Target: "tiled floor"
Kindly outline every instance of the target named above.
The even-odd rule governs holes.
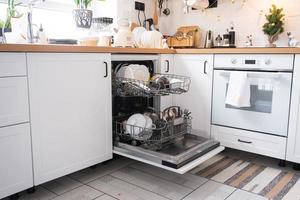
[[[216,182],[189,173],[180,175],[124,158],[118,158],[111,161],[98,165],[96,169],[89,168],[44,184],[36,188],[36,192],[32,194],[28,194],[24,192],[20,194],[20,200],[113,200],[117,199],[124,200],[211,200],[263,200],[263,197]],[[223,154],[262,163],[272,167],[277,167],[278,160],[232,150],[226,150]],[[291,170],[291,165],[288,165],[286,169]]]

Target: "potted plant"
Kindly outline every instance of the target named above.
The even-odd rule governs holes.
[[[1,37],[4,33],[5,32],[11,32],[12,30],[12,24],[11,22],[13,18],[18,18],[22,17],[22,14],[21,14],[17,11],[16,6],[20,5],[22,3],[15,3],[15,0],[8,0],[7,4],[8,4],[7,10],[6,17],[5,21],[0,20],[0,35]]]
[[[88,8],[90,5],[92,1],[93,0],[74,0],[75,3],[77,7],[77,9],[74,9],[73,12],[74,17],[77,27],[84,28],[90,28],[91,26],[93,13],[91,9],[90,11]]]
[[[278,39],[279,34],[283,33],[284,31],[284,19],[283,8],[278,8],[273,4],[271,8],[269,10],[269,14],[266,15],[267,22],[263,25],[263,32],[268,36],[268,40],[269,44],[265,46],[270,47],[275,47],[277,46],[273,43]]]

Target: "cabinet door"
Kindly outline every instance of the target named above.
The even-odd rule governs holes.
[[[1,100],[0,107],[0,127],[16,124],[27,122],[29,121],[29,111],[28,96],[27,77],[8,77],[4,78],[0,78],[0,102]]]
[[[159,69],[159,73],[166,74],[173,74],[174,72],[174,55],[170,54],[162,54],[160,58]],[[167,95],[169,96],[162,96],[160,99],[160,108],[162,112],[165,108],[167,108],[173,105],[173,100],[172,95]]]
[[[112,158],[112,140],[111,81],[111,61],[110,54],[85,54],[81,53],[59,54],[43,54],[33,53],[28,55],[28,69],[32,131],[33,153],[35,180],[36,185],[65,175],[96,164]]]
[[[211,115],[211,101],[212,87],[213,65],[213,55],[175,55],[174,60],[174,74],[187,76],[191,77],[191,81],[190,90],[186,93],[179,95],[174,95],[173,101],[174,105],[177,105],[188,109],[192,112],[193,122],[192,120],[193,133],[205,137],[210,137]]]
[[[31,152],[31,148],[30,127],[28,123],[14,126],[0,128],[0,185],[0,199],[24,190],[33,186],[32,161]]]
[[[27,75],[26,68],[26,58],[25,53],[8,53],[4,52],[6,53],[0,53],[0,77],[4,77],[21,76],[25,76]]]
[[[296,55],[295,62],[293,78],[292,91],[291,104],[290,113],[289,128],[288,133],[287,154],[287,160],[293,162],[300,163],[300,55]]]

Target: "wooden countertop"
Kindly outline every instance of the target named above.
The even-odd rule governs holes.
[[[125,48],[105,47],[89,46],[67,45],[49,45],[27,44],[0,44],[0,52],[61,52],[72,52],[72,53],[76,52],[81,53],[118,53],[123,54],[127,53],[138,54],[172,54],[176,53],[181,54],[249,54],[300,54],[300,48],[290,48],[286,47],[270,48],[257,47],[251,48],[228,48],[198,49],[162,49],[140,48]]]
[[[169,49],[162,49],[140,48],[124,48],[106,47],[90,46],[68,45],[48,45],[28,44],[0,44],[0,52],[59,52],[57,53],[64,52],[68,52],[72,53],[76,52],[81,53],[122,53],[143,54],[171,54],[175,53],[175,50]]]

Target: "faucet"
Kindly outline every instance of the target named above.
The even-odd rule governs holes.
[[[32,17],[33,7],[37,1],[41,1],[39,0],[30,0],[27,5],[28,10],[27,13],[27,19],[28,23],[27,32],[27,39],[29,43],[34,43],[35,41],[33,40],[37,37],[35,36],[34,36],[33,32],[33,28],[34,24],[32,22]],[[45,0],[40,0],[43,2],[45,2]]]

